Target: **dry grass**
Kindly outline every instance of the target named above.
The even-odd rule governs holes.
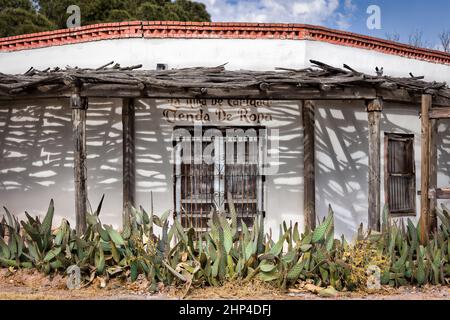
[[[186,299],[203,300],[232,299],[271,299],[273,300],[286,298],[286,294],[279,289],[267,283],[258,280],[254,280],[246,283],[242,281],[235,281],[225,282],[221,287],[202,287],[198,288],[192,287],[187,294],[185,288],[173,288],[168,290],[167,294],[169,297],[180,298],[185,297]]]
[[[36,271],[28,270],[16,270],[0,269],[0,300],[124,300],[138,299],[142,300],[167,299],[178,299],[215,300],[227,299],[240,300],[250,299],[271,300],[289,299],[300,300],[323,299],[311,292],[307,283],[298,284],[287,292],[283,291],[256,279],[252,282],[244,283],[240,281],[226,282],[222,287],[215,287],[191,288],[185,297],[186,290],[185,286],[165,288],[161,283],[159,287],[160,293],[154,295],[148,291],[149,283],[145,278],[141,277],[133,283],[118,279],[108,281],[106,287],[100,288],[101,280],[96,280],[91,286],[78,290],[67,290],[65,280],[61,275],[46,276]],[[380,291],[371,293],[363,292],[341,292],[332,299],[368,299],[372,300],[387,299],[399,299],[403,300],[418,299],[434,300],[432,299],[450,300],[450,287],[440,286],[427,286],[423,288],[407,287],[396,289],[385,287]]]

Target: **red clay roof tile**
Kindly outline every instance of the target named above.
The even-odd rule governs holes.
[[[450,54],[435,50],[419,48],[378,38],[317,26],[301,24],[288,24],[246,23],[222,22],[216,23],[202,22],[156,21],[133,21],[129,22],[110,23],[90,25],[72,29],[64,29],[10,37],[0,38],[0,51],[8,52],[76,43],[110,39],[115,39],[135,37],[148,38],[182,38],[249,39],[294,39],[313,40],[346,46],[368,49],[384,53],[450,65]]]

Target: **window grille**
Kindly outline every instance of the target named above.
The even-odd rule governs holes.
[[[184,228],[193,228],[197,231],[208,231],[208,221],[213,210],[221,214],[226,214],[229,218],[229,204],[227,195],[231,194],[238,218],[238,224],[244,221],[247,226],[251,227],[254,220],[259,214],[263,214],[263,188],[264,178],[259,167],[264,156],[265,128],[243,128],[239,127],[229,128],[213,128],[203,127],[201,137],[196,137],[194,127],[183,127],[185,135],[174,137],[174,149],[176,159],[174,167],[175,175],[175,208],[177,216]]]

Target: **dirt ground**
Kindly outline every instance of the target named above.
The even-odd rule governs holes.
[[[197,299],[230,299],[237,300],[241,299],[270,300],[301,300],[334,299],[345,300],[349,299],[368,300],[450,300],[450,286],[428,286],[423,288],[405,287],[398,289],[383,287],[380,291],[371,293],[361,292],[342,292],[329,298],[324,298],[310,292],[302,285],[285,292],[275,289],[266,284],[256,282],[244,285],[239,283],[227,283],[219,288],[191,288],[186,295],[186,288],[165,288],[160,284],[159,289],[160,293],[149,293],[148,288],[148,282],[142,278],[134,283],[117,280],[113,280],[106,282],[97,279],[89,286],[76,290],[68,290],[66,286],[66,279],[60,275],[46,276],[36,271],[28,270],[14,271],[6,269],[0,269],[0,300],[126,300]]]

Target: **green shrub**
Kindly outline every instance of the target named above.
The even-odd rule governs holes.
[[[382,233],[368,232],[364,234],[361,227],[355,244],[348,244],[344,237],[335,240],[334,229],[334,216],[331,207],[327,216],[313,232],[300,234],[297,223],[293,225],[281,224],[279,238],[274,240],[265,232],[262,217],[256,218],[252,228],[247,227],[243,220],[239,229],[237,214],[229,194],[230,210],[228,214],[211,213],[208,233],[196,233],[193,228],[185,230],[177,219],[170,225],[168,211],[159,217],[140,208],[130,208],[131,213],[126,220],[124,229],[121,233],[110,226],[102,225],[99,219],[103,198],[96,211],[87,214],[87,230],[82,236],[77,235],[65,219],[53,233],[51,229],[54,212],[53,200],[43,221],[26,214],[28,220],[19,222],[5,207],[5,214],[0,224],[0,266],[19,268],[36,268],[45,273],[65,271],[71,265],[79,265],[87,283],[97,276],[130,278],[134,282],[141,273],[151,281],[151,290],[156,290],[159,281],[169,286],[183,283],[187,286],[219,286],[229,280],[249,281],[257,277],[285,289],[301,281],[309,280],[322,287],[332,286],[338,290],[364,288],[366,284],[365,270],[372,264],[381,268],[381,283],[392,286],[435,284],[450,284],[450,245],[449,241],[450,227],[449,211],[445,207],[437,212],[441,224],[426,247],[419,245],[419,229],[409,219],[407,226],[390,223],[385,210]],[[160,233],[155,232],[155,228],[160,228]]]

